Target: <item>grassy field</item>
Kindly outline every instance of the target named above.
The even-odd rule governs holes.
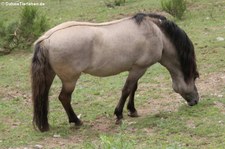
[[[161,65],[157,64],[151,67],[140,81],[136,96],[137,109],[141,116],[137,118],[131,118],[126,115],[128,110],[124,110],[124,120],[122,126],[114,125],[115,119],[113,112],[120,95],[121,89],[126,79],[127,73],[123,73],[116,76],[105,78],[99,78],[88,75],[83,75],[78,82],[73,98],[72,104],[77,114],[81,114],[81,118],[85,123],[80,129],[76,129],[68,124],[66,114],[57,98],[61,88],[60,80],[56,77],[50,93],[50,108],[49,121],[51,125],[51,130],[45,133],[41,133],[34,130],[32,124],[32,108],[30,82],[30,63],[32,55],[29,49],[22,49],[5,56],[0,56],[0,148],[92,148],[102,148],[106,149],[115,148],[139,149],[158,148],[166,148],[170,149],[179,148],[225,148],[225,41],[217,41],[218,36],[225,38],[225,0],[188,0],[188,10],[185,14],[184,19],[180,21],[175,20],[178,25],[186,31],[192,40],[195,46],[200,77],[197,81],[197,85],[201,98],[200,102],[197,106],[191,107],[187,106],[185,101],[178,95],[174,93],[171,87],[171,80],[168,72]],[[89,0],[67,0],[61,1],[45,0],[45,6],[38,7],[40,12],[46,15],[52,27],[53,25],[69,20],[73,20],[97,22],[112,20],[140,12],[161,12],[160,1],[156,0],[127,0],[126,4],[120,7],[110,8],[106,7],[104,0],[99,1]],[[0,5],[0,18],[9,23],[18,19],[22,6],[10,6]],[[24,1],[25,2],[38,2],[34,0]]]

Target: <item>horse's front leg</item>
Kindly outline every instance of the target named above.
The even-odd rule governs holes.
[[[137,82],[141,76],[145,73],[146,69],[141,68],[137,67],[134,68],[130,71],[127,79],[122,91],[122,95],[121,96],[119,102],[116,107],[114,113],[117,117],[116,122],[116,124],[119,124],[123,121],[121,121],[123,117],[123,111],[124,105],[128,96],[134,91],[135,93],[137,86]],[[131,107],[133,102],[132,101],[131,102],[130,101]],[[134,92],[133,95],[134,97]]]
[[[134,87],[129,96],[129,100],[127,106],[128,112],[129,110],[128,116],[133,117],[138,117],[139,116],[135,107],[134,100],[135,93],[137,89],[138,85],[138,83],[137,81]]]
[[[117,117],[116,124],[120,124],[121,122],[122,117],[123,119],[123,108],[127,98],[129,95],[134,86],[134,82],[133,84],[132,81],[128,79],[127,80],[123,88],[121,97],[118,104],[117,105],[115,109],[114,113]]]

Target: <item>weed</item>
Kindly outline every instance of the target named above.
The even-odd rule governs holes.
[[[22,11],[19,21],[12,22],[7,25],[1,22],[0,23],[1,30],[0,31],[0,35],[3,37],[1,43],[1,47],[5,47],[3,48],[8,49],[11,51],[16,48],[19,49],[29,49],[29,48],[36,39],[38,37],[48,28],[48,25],[46,17],[38,14],[38,10],[34,7],[31,7],[25,6]]]
[[[125,3],[125,0],[115,0],[114,3],[116,6],[119,6]]]
[[[186,4],[185,0],[161,0],[161,6],[163,10],[169,13],[175,17],[179,19],[182,19],[182,17],[186,9]]]
[[[130,149],[134,148],[134,145],[136,143],[132,140],[128,140],[125,138],[127,137],[121,134],[119,134],[113,137],[105,135],[100,135],[101,144],[101,148],[108,149],[113,149],[111,148],[120,149]]]
[[[113,2],[111,1],[104,1],[105,5],[110,8],[115,8],[115,6],[120,6],[125,4],[125,0],[114,0]]]

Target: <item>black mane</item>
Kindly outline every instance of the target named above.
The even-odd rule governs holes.
[[[164,16],[152,13],[147,14],[143,13],[137,13],[137,14],[133,16],[133,18],[136,22],[137,24],[141,24],[141,21],[142,23],[145,17],[149,17],[158,19],[162,20],[166,20],[166,16],[165,18]]]
[[[195,78],[199,77],[199,74],[197,70],[196,60],[195,56],[194,47],[192,42],[184,31],[178,26],[173,22],[166,19],[166,17],[160,15],[154,14],[149,14],[139,13],[134,16],[133,17],[137,24],[141,24],[141,22],[143,22],[145,17],[149,17],[159,19],[160,21],[160,23],[156,23],[159,27],[170,40],[172,42],[176,49],[178,55],[185,81],[188,83],[193,77]]]

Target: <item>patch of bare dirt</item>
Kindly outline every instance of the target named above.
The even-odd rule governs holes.
[[[30,104],[32,103],[31,100],[31,94],[29,94],[25,92],[20,91],[15,89],[13,89],[6,87],[5,88],[1,87],[0,88],[0,94],[1,100],[13,100],[19,98],[25,99],[22,101],[26,103],[26,104]]]
[[[222,113],[225,115],[225,104],[224,104],[220,102],[215,101],[214,104],[221,112]]]
[[[67,148],[68,145],[74,144],[78,144],[82,142],[85,138],[84,136],[78,135],[72,135],[66,138],[64,138],[59,135],[54,135],[51,137],[47,138],[44,140],[33,146],[27,147],[30,148],[37,148],[35,149],[44,148],[52,148],[50,149],[59,148]]]
[[[222,72],[218,73],[213,73],[201,75],[199,80],[197,82],[197,87],[199,91],[200,96],[202,97],[209,96],[213,96],[221,98],[224,98],[225,94],[225,90],[224,92],[225,86],[225,72]]]
[[[0,102],[2,101],[17,100],[21,101],[21,102],[24,106],[28,106],[30,107],[32,103],[31,100],[31,95],[24,92],[19,91],[14,89],[11,89],[7,87],[6,88],[0,87]],[[18,121],[20,120],[16,120],[12,117],[14,116],[5,115],[5,117],[2,117],[2,121],[13,129],[14,128],[15,128],[21,125],[22,122]]]
[[[174,93],[174,94],[167,96],[169,97],[164,98],[152,99],[148,100],[148,101],[144,106],[140,107],[139,107],[138,111],[139,115],[143,116],[146,115],[152,114],[156,114],[162,111],[172,112],[173,111],[177,111],[180,105],[182,104],[181,97],[178,96],[180,95],[178,95]]]
[[[40,146],[40,148],[46,148],[44,147],[51,148],[67,148],[68,145],[75,144],[82,144],[82,143],[86,138],[87,140],[87,136],[83,135],[82,135],[83,130],[75,129],[71,127],[70,130],[75,132],[68,137],[64,138],[59,134],[55,134],[51,137],[49,137],[43,140],[36,145],[35,145],[30,148],[35,148],[35,146]],[[115,124],[114,119],[103,116],[98,116],[95,121],[85,121],[83,126],[80,127],[87,127],[87,132],[93,133],[89,135],[96,135],[100,133],[116,133],[116,129],[117,131]]]
[[[116,132],[115,125],[115,119],[110,118],[105,116],[100,116],[98,117],[97,117],[95,121],[90,122],[91,129],[95,131],[102,132],[111,133]]]

